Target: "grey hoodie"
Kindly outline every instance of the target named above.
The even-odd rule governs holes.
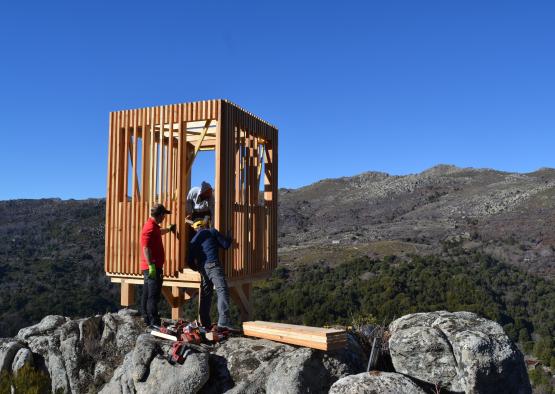
[[[201,194],[208,189],[213,189],[209,183],[203,181],[200,187],[195,187],[191,188],[187,195],[186,202],[186,210],[188,215],[194,212],[198,212],[209,211],[212,218],[214,217],[214,205],[215,205],[213,196],[208,200],[201,200],[200,197]]]

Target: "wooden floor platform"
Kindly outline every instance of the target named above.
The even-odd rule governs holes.
[[[336,350],[345,347],[347,343],[347,335],[345,330],[331,329],[288,324],[258,321],[243,322],[243,330],[245,335],[260,338],[323,350]]]

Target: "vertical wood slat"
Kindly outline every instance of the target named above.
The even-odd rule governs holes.
[[[220,229],[221,223],[221,200],[222,198],[221,181],[223,175],[222,172],[222,159],[221,155],[222,145],[222,135],[227,124],[224,122],[226,110],[226,106],[222,105],[219,115],[218,120],[218,127],[216,135],[215,152],[215,161],[216,159],[215,168],[215,199],[214,226],[216,229]]]
[[[250,158],[249,175],[250,201],[249,208],[250,212],[249,216],[250,222],[250,236],[251,246],[249,249],[249,264],[247,268],[247,275],[251,275],[253,267],[255,263],[256,247],[257,247],[256,240],[256,219],[255,217],[257,200],[254,188],[255,186],[255,170],[256,166],[255,157],[255,140],[252,132],[253,128],[251,116],[247,116],[250,135],[249,142],[250,146],[249,151]]]
[[[138,163],[137,159],[138,127],[138,110],[132,111],[133,147],[132,158],[131,162],[132,166],[132,181],[131,185],[132,189],[131,208],[131,218],[130,235],[131,239],[130,244],[130,260],[127,272],[133,274],[136,263],[137,251],[137,207],[138,191],[136,187]]]
[[[172,207],[172,199],[171,178],[172,174],[171,169],[171,159],[173,156],[170,148],[173,148],[173,105],[166,106],[167,114],[166,118],[168,123],[168,142],[165,148],[166,152],[165,169],[166,170],[165,187],[166,191],[165,196],[167,205],[165,205],[172,213],[167,217],[165,225],[167,226],[175,221],[173,219],[175,216],[175,211]],[[175,276],[175,265],[174,267],[175,260],[173,257],[173,249],[172,245],[173,235],[170,231],[166,237],[166,243],[164,244],[166,248],[166,263],[169,269],[169,275],[173,277]]]
[[[153,121],[152,130],[152,136],[153,140],[152,149],[151,180],[152,198],[150,206],[154,205],[157,201],[157,183],[158,161],[158,152],[157,131],[156,126],[157,128],[158,116],[158,107],[153,107],[153,114],[152,123]]]
[[[142,201],[147,205],[149,204],[151,197],[151,182],[150,171],[152,158],[151,155],[152,130],[151,113],[151,109],[145,109],[143,116],[145,117],[145,124],[143,132],[143,151],[144,149],[143,168],[142,170],[143,174],[143,180],[142,187],[143,191],[142,196],[143,196]],[[146,218],[143,216],[144,221],[146,222]]]
[[[105,263],[105,272],[112,272],[112,246],[111,235],[113,234],[111,209],[113,202],[112,194],[113,190],[113,162],[114,154],[113,156],[114,143],[113,139],[114,135],[114,114],[110,112],[109,119],[108,158],[107,173],[107,190],[105,210]]]
[[[134,184],[129,182],[129,177],[133,176],[131,172],[134,168],[133,158],[132,129],[133,117],[134,111],[128,111],[126,134],[128,138],[127,143],[127,174],[126,178],[127,188],[127,192],[125,198],[125,205],[126,223],[124,231],[126,232],[125,243],[126,241],[126,250],[125,273],[129,273],[132,268],[131,262],[132,258],[132,246],[133,234],[132,225],[133,227],[132,218],[132,212],[133,206],[132,201]]]
[[[221,157],[220,159],[222,163],[221,169],[222,169],[220,181],[220,190],[222,188],[220,208],[220,229],[224,234],[226,231],[226,219],[227,195],[228,189],[226,183],[228,165],[227,167],[227,138],[229,134],[229,130],[231,127],[231,108],[226,105],[224,116],[224,126],[220,130],[222,143],[220,147]],[[223,252],[224,260],[222,261],[225,272],[231,275],[232,271],[228,263],[225,258],[226,254],[227,253]]]
[[[177,184],[176,177],[176,159],[177,147],[175,143],[173,126],[177,121],[178,112],[177,105],[172,105],[171,110],[171,123],[170,128],[171,144],[171,148],[169,149],[171,157],[168,157],[170,169],[170,176],[169,180],[170,204],[173,218],[172,223],[177,225],[179,222],[178,217],[176,188]],[[177,258],[177,243],[176,233],[174,234],[170,234],[171,240],[171,257],[173,261],[173,270],[175,276],[179,268],[179,262]]]
[[[132,274],[139,274],[140,257],[141,255],[140,240],[140,235],[143,223],[142,220],[142,205],[143,195],[141,191],[142,183],[142,170],[144,163],[143,151],[144,141],[142,130],[144,126],[143,116],[145,110],[141,109],[137,111],[137,163],[141,163],[137,165],[136,175],[138,184],[137,197],[135,205],[135,218],[136,222],[135,233],[136,231],[135,259],[132,263],[133,265]],[[141,143],[139,150],[139,139]]]
[[[183,202],[184,196],[183,187],[184,183],[183,178],[183,169],[186,161],[183,155],[186,143],[185,138],[186,138],[183,131],[184,115],[184,105],[180,104],[178,107],[178,113],[177,117],[178,125],[178,137],[177,160],[178,165],[176,166],[177,186],[177,207],[178,211],[177,224],[177,244],[178,254],[177,252],[178,269],[181,270],[184,268],[184,262],[185,258],[184,253],[185,244],[184,242],[185,238],[186,226],[184,222],[184,206]]]
[[[118,272],[118,249],[119,244],[118,241],[118,229],[119,221],[117,208],[119,201],[119,166],[120,162],[119,157],[119,140],[120,136],[119,131],[120,117],[120,113],[118,112],[114,113],[115,118],[114,125],[114,134],[113,138],[114,146],[113,152],[115,160],[113,167],[113,180],[112,203],[111,209],[112,227],[112,232],[111,236],[112,242],[112,266],[113,272]]]
[[[122,273],[121,264],[121,256],[122,252],[121,243],[121,235],[122,231],[121,226],[121,212],[123,180],[122,149],[122,135],[121,131],[122,119],[122,114],[121,110],[118,114],[117,123],[117,168],[116,172],[117,186],[117,194],[115,207],[116,223],[115,244],[117,256],[116,271],[118,273]]]
[[[155,180],[156,157],[155,152],[156,152],[155,133],[155,109],[153,106],[150,111],[150,140],[149,149],[150,147],[149,158],[150,162],[148,180],[149,178],[149,193],[148,204],[149,208],[154,204],[155,188],[156,187]]]
[[[129,262],[130,258],[129,255],[130,249],[129,245],[130,241],[129,208],[129,203],[128,199],[129,191],[129,167],[130,155],[131,153],[129,148],[130,134],[130,111],[125,111],[124,123],[125,133],[125,138],[124,149],[125,153],[124,180],[124,197],[122,207],[123,213],[123,224],[122,229],[123,239],[122,243],[123,251],[123,264],[122,268],[124,273],[128,273]]]
[[[177,224],[178,222],[177,217],[178,213],[175,206],[177,197],[175,193],[175,188],[176,184],[174,179],[175,175],[175,152],[176,148],[174,138],[173,126],[176,121],[177,113],[176,105],[171,105],[170,112],[170,140],[168,144],[168,163],[169,169],[168,173],[169,177],[168,182],[170,209],[172,212],[172,220],[169,224]],[[174,276],[177,274],[178,268],[178,262],[175,255],[176,251],[176,235],[170,232],[170,251],[171,249],[170,257],[172,261],[172,272]]]
[[[227,166],[225,179],[226,183],[226,204],[225,208],[226,222],[225,228],[226,234],[231,228],[231,204],[233,188],[234,185],[232,176],[233,172],[232,148],[233,134],[235,119],[235,112],[234,109],[229,113],[229,123],[226,129],[226,166]],[[230,251],[225,251],[225,263],[228,268],[227,272],[234,273]]]
[[[277,218],[278,196],[278,134],[276,129],[273,135],[273,142],[272,140],[273,148],[272,160],[273,162],[272,171],[273,185],[272,183],[273,199],[272,207],[273,213],[272,232],[273,234],[271,242],[273,247],[272,260],[273,261],[272,268],[277,267]]]
[[[158,164],[157,183],[158,187],[157,188],[157,197],[156,201],[159,203],[162,203],[163,195],[162,197],[163,189],[162,191],[163,177],[163,141],[162,143],[163,137],[163,132],[164,114],[163,107],[158,107],[159,121],[160,126],[158,130],[158,150],[157,148],[158,155],[157,166]]]
[[[141,149],[139,153],[141,165],[140,171],[137,175],[140,180],[140,186],[139,193],[140,197],[137,203],[137,229],[138,233],[137,238],[137,255],[133,272],[135,274],[140,274],[140,263],[143,251],[140,242],[140,236],[142,228],[145,224],[144,209],[144,202],[147,197],[146,189],[145,168],[147,165],[147,149],[148,145],[147,124],[147,110],[143,108],[139,112],[141,135],[140,133],[141,141]]]
[[[232,230],[235,239],[237,239],[237,235],[241,233],[239,232],[240,214],[238,210],[238,206],[240,191],[240,130],[236,121],[233,128],[233,140],[234,158],[235,162],[234,167],[235,196],[234,195],[233,206],[234,224]],[[239,248],[239,242],[235,241],[233,246],[234,274],[240,269]]]
[[[248,263],[247,258],[248,258],[247,251],[249,247],[248,240],[248,213],[247,209],[248,203],[248,179],[247,175],[248,167],[248,150],[247,146],[248,136],[244,113],[240,113],[242,131],[243,135],[242,142],[243,146],[242,150],[243,155],[242,166],[243,166],[242,173],[242,225],[242,230],[241,234],[242,240],[242,246],[241,261],[242,265],[240,273],[243,277],[246,273],[246,268]]]
[[[229,145],[229,156],[230,170],[228,174],[228,183],[230,187],[228,209],[233,212],[237,185],[236,178],[236,170],[237,162],[236,158],[237,154],[236,145],[236,132],[238,120],[237,112],[234,108],[233,114],[234,114],[232,122],[229,129],[229,137],[228,141]],[[229,257],[232,268],[233,275],[237,277],[238,265],[231,252]],[[236,227],[234,220],[230,225],[231,230],[235,235]]]

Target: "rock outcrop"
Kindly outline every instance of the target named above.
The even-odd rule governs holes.
[[[389,349],[395,371],[454,392],[477,393],[513,393],[517,394],[532,393],[522,354],[506,335],[499,324],[468,312],[440,312],[410,314],[390,323]]]
[[[15,339],[3,341],[0,350],[0,366],[9,372],[15,372],[27,364],[43,370],[49,374],[53,392],[76,393],[88,392],[117,393],[197,393],[247,392],[258,393],[327,392],[332,384],[340,378],[364,371],[366,356],[356,341],[350,338],[346,349],[327,353],[307,348],[299,348],[265,340],[237,337],[218,344],[213,353],[194,353],[188,356],[183,365],[170,365],[166,359],[171,343],[146,334],[144,326],[136,311],[125,309],[115,313],[74,320],[60,316],[47,316],[38,324],[21,330]]]
[[[327,392],[332,384],[338,379],[345,376],[363,371],[365,367],[366,357],[359,345],[351,337],[346,349],[330,352],[324,352],[307,348],[299,348],[266,340],[261,340],[246,338],[230,338],[219,346],[211,358],[211,377],[204,390],[205,393],[219,393],[228,391],[232,393],[289,393],[312,392]]]
[[[116,313],[73,320],[60,316],[47,316],[37,325],[22,329],[15,339],[0,339],[0,369],[14,374],[26,364],[49,374],[52,392],[77,393],[95,392],[108,393],[200,393],[204,394],[229,393],[356,393],[424,393],[439,387],[450,392],[483,393],[531,393],[530,386],[521,354],[511,342],[498,324],[467,312],[437,312],[408,315],[391,323],[389,346],[394,371],[365,373],[367,356],[354,338],[349,336],[348,345],[342,350],[326,352],[259,339],[234,337],[216,345],[211,353],[191,353],[182,364],[171,365],[166,358],[172,343],[147,334],[141,319],[134,310],[122,310]]]
[[[401,374],[388,372],[372,371],[348,376],[336,381],[332,386],[329,392],[331,394],[356,394],[373,393],[418,394],[426,393],[409,378]]]

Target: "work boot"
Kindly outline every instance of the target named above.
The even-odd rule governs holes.
[[[243,331],[242,330],[231,326],[219,326],[219,325],[214,327],[214,330],[220,333],[225,332],[235,333],[239,333]]]

